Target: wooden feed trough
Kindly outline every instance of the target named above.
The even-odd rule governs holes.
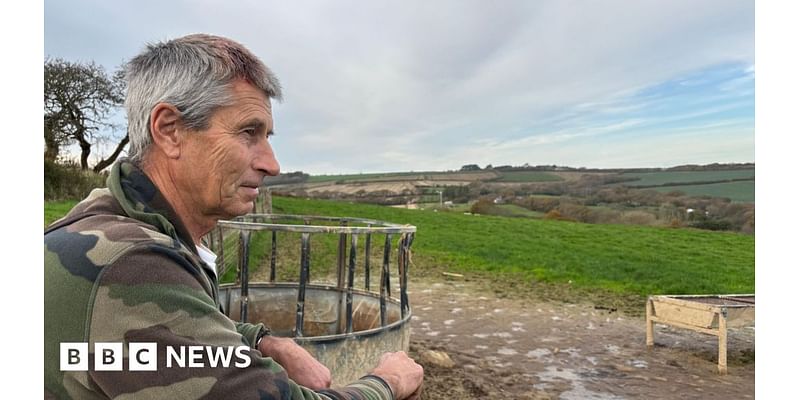
[[[652,347],[654,343],[654,323],[667,324],[708,334],[718,336],[718,369],[720,374],[727,374],[727,329],[734,327],[753,326],[755,322],[755,294],[744,295],[668,295],[650,296],[647,301],[646,308],[646,342],[648,347]]]

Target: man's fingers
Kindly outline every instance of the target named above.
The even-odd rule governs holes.
[[[418,400],[420,397],[421,396],[424,384],[424,381],[423,383],[419,385],[419,386],[414,393],[412,393],[408,398],[407,396],[407,400]]]
[[[391,387],[397,399],[401,399],[412,398],[420,390],[424,375],[424,371],[422,366],[418,364],[403,351],[391,353],[386,353],[381,356],[379,364],[372,373],[384,379]]]

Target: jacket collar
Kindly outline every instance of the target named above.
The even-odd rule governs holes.
[[[166,199],[147,175],[127,158],[123,158],[113,165],[106,183],[108,188],[128,216],[154,226],[161,232],[181,241],[196,254],[196,249],[191,236],[180,218]]]

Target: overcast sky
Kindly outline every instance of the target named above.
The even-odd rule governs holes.
[[[141,51],[146,43],[198,32],[218,34],[240,41],[265,61],[279,77],[284,88],[284,102],[275,105],[276,135],[272,141],[284,171],[301,170],[315,174],[459,169],[464,164],[494,165],[553,164],[580,167],[663,167],[689,163],[754,162],[754,1],[731,0],[653,1],[425,1],[113,1],[45,1],[45,55],[79,61],[94,60],[111,70]]]

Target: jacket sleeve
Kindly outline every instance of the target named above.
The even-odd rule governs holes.
[[[87,386],[111,398],[161,399],[165,398],[202,399],[232,398],[239,399],[390,399],[392,395],[379,381],[366,377],[343,388],[317,393],[294,383],[279,364],[252,348],[251,339],[238,332],[236,324],[218,310],[213,300],[200,284],[195,267],[174,250],[152,244],[133,248],[102,269],[95,291],[88,331],[90,372]],[[97,371],[94,367],[94,346],[95,342],[123,342],[124,352],[122,371]],[[156,371],[129,371],[128,344],[136,342],[156,343]],[[182,367],[177,356],[186,351],[186,358]],[[252,330],[257,325],[247,324],[245,331]]]
[[[235,330],[246,340],[250,347],[257,348],[257,339],[261,333],[267,330],[263,323],[254,324],[250,323],[242,322],[234,322],[235,326]]]

